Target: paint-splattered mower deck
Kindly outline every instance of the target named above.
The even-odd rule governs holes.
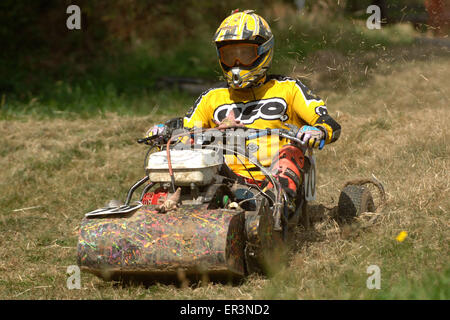
[[[79,234],[78,253],[78,263],[83,270],[90,272],[106,280],[131,278],[148,279],[178,275],[182,272],[187,275],[207,274],[209,278],[223,278],[234,279],[242,277],[249,271],[245,259],[251,253],[245,243],[252,242],[257,246],[261,241],[260,233],[265,238],[270,237],[270,223],[264,223],[260,226],[260,217],[256,211],[241,211],[225,209],[209,209],[207,204],[200,205],[184,205],[178,209],[163,213],[157,211],[154,205],[143,206],[136,211],[123,215],[91,218],[85,217],[82,221]]]

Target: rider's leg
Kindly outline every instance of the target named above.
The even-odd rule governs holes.
[[[296,146],[288,144],[282,147],[279,152],[274,158],[271,165],[270,170],[278,180],[286,193],[291,198],[295,198],[302,183],[302,176],[304,165],[304,155],[301,149]],[[267,188],[271,189],[273,186],[270,182]]]

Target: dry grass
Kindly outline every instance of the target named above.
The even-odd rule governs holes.
[[[111,198],[124,198],[129,185],[141,177],[145,150],[134,142],[156,119],[151,116],[118,118],[114,113],[102,118],[65,120],[59,119],[37,121],[31,118],[0,122],[0,167],[0,299],[286,299],[449,298],[449,253],[450,168],[448,94],[450,60],[439,53],[416,57],[413,53],[390,52],[392,59],[388,61],[380,56],[364,57],[373,67],[368,73],[364,65],[350,72],[366,77],[363,85],[353,82],[344,88],[321,91],[333,115],[341,123],[343,130],[340,140],[317,154],[319,167],[318,202],[329,207],[336,206],[340,188],[349,179],[376,176],[384,185],[389,199],[375,223],[368,228],[362,221],[351,226],[339,226],[328,212],[316,216],[314,230],[307,232],[298,228],[291,250],[289,264],[268,278],[253,275],[237,286],[210,282],[178,289],[176,285],[126,286],[102,281],[89,274],[82,274],[82,290],[68,290],[66,286],[66,267],[76,263],[77,228],[84,213],[98,207]],[[382,290],[367,290],[366,285],[366,268],[373,263],[381,267]],[[402,229],[409,233],[401,244],[394,239]],[[344,68],[348,61],[344,58],[338,65]]]

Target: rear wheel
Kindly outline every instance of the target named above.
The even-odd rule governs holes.
[[[363,212],[375,212],[375,207],[372,195],[368,189],[363,186],[359,185],[348,185],[341,192],[338,204],[338,213],[339,217],[345,219],[349,219],[354,218],[358,216]]]

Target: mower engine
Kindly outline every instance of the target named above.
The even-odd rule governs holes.
[[[204,186],[212,184],[216,176],[223,161],[219,153],[212,150],[198,149],[200,150],[170,150],[170,156],[171,164],[175,181],[177,186],[190,186],[194,184],[197,186]],[[155,183],[170,183],[171,179],[170,175],[167,155],[167,151],[162,151],[151,154],[149,157],[146,172],[150,180]]]

